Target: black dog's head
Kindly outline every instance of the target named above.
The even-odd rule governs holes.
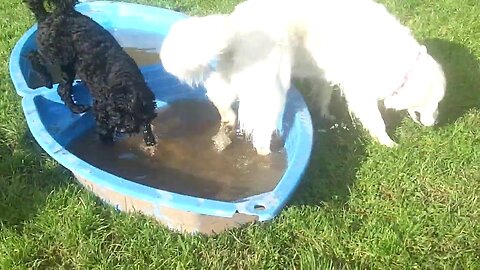
[[[107,137],[113,137],[114,133],[136,134],[143,131],[145,143],[150,146],[155,144],[155,138],[152,132],[150,123],[156,116],[155,110],[156,108],[155,97],[144,81],[133,82],[130,76],[127,81],[120,77],[111,87],[112,91],[108,93],[108,98],[100,100],[101,105],[98,108],[105,108],[96,111],[97,119],[102,118],[101,114],[109,114],[106,118],[108,123],[109,129],[106,133]]]

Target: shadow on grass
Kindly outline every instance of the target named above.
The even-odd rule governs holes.
[[[0,160],[0,228],[10,228],[21,229],[25,223],[34,218],[38,211],[44,207],[48,197],[51,192],[67,184],[67,179],[70,174],[62,167],[57,165],[50,160],[46,160],[46,155],[43,151],[36,143],[28,130],[19,140],[15,146],[8,146],[5,140],[0,140],[0,149],[1,153]]]
[[[299,188],[291,201],[290,205],[319,205],[323,202],[335,201],[344,202],[348,201],[350,190],[356,180],[356,172],[361,163],[366,157],[361,125],[354,128],[346,109],[346,105],[343,99],[338,96],[338,92],[332,103],[332,110],[337,119],[337,123],[345,123],[346,129],[339,127],[316,133],[314,147],[309,167]],[[430,54],[443,66],[447,80],[447,89],[445,97],[439,107],[439,126],[451,124],[471,109],[480,107],[480,61],[464,46],[457,43],[439,39],[430,39],[423,42],[427,47]],[[382,113],[386,123],[388,133],[395,140],[399,141],[394,135],[395,130],[408,115],[404,112],[387,111],[383,110]],[[315,130],[322,129],[328,127],[319,116],[314,104],[312,104],[307,94],[306,99],[312,114]]]
[[[441,126],[450,124],[454,122],[468,111],[474,108],[480,109],[480,61],[470,51],[467,47],[457,43],[440,39],[427,39],[425,42],[429,52],[442,66],[446,75],[447,81],[447,89],[446,94],[443,100],[440,104],[439,111],[439,125]]]
[[[328,123],[319,116],[318,108],[312,102],[313,98],[309,98],[307,93],[305,99],[309,106],[312,117],[314,128],[314,145],[309,166],[304,176],[304,180],[290,203],[294,205],[319,205],[323,202],[327,202],[333,200],[343,202],[348,200],[350,189],[356,178],[356,171],[365,156],[365,150],[361,135],[363,131],[361,126],[354,127],[346,106],[345,100],[339,96],[339,91],[334,91],[330,108],[333,114],[338,119],[334,122],[342,124],[336,124]],[[301,86],[298,87],[303,90]]]

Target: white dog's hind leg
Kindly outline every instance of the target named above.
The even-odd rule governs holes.
[[[374,138],[380,143],[388,147],[394,147],[398,145],[389,137],[386,131],[385,123],[379,110],[378,105],[376,100],[369,100],[367,96],[363,99],[358,97],[354,100],[349,100],[348,95],[346,96],[349,110],[358,118],[363,127],[370,133],[370,135]]]
[[[213,72],[207,79],[204,84],[207,91],[207,95],[210,100],[216,107],[219,112],[221,119],[220,127],[216,135],[211,138],[217,151],[223,151],[232,142],[228,134],[235,128],[236,120],[236,115],[232,108],[232,103],[238,98],[234,90],[227,81],[223,78],[221,74],[217,72]]]

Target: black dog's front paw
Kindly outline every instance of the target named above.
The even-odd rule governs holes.
[[[146,146],[155,146],[156,144],[156,143],[155,139],[151,139],[153,140],[146,140],[145,142]]]
[[[73,99],[72,91],[73,87],[71,83],[60,83],[57,88],[57,92],[61,99],[65,104],[73,113],[80,114],[85,112],[89,110],[91,107],[87,105],[84,105],[76,104],[74,100]]]
[[[106,145],[112,145],[114,141],[113,139],[113,135],[107,134],[109,135],[102,134],[98,134],[99,138],[101,142],[102,143]]]
[[[71,105],[70,108],[71,111],[76,114],[80,114],[85,112],[91,109],[91,107],[87,105],[81,105],[73,104],[75,105]]]
[[[143,133],[144,141],[147,146],[152,146],[156,145],[156,142],[155,137],[152,131],[151,126],[150,124],[146,124],[144,127]]]
[[[53,87],[53,83],[51,79],[52,78],[48,79],[45,81],[45,87],[49,88],[47,89],[52,89]]]

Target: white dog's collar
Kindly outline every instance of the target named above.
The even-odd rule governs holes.
[[[410,76],[410,75],[421,57],[422,54],[426,52],[426,47],[422,45],[413,64],[412,65],[405,75],[400,86],[395,89],[392,94],[392,96],[393,96],[397,95],[400,90],[404,87],[408,80]]]

